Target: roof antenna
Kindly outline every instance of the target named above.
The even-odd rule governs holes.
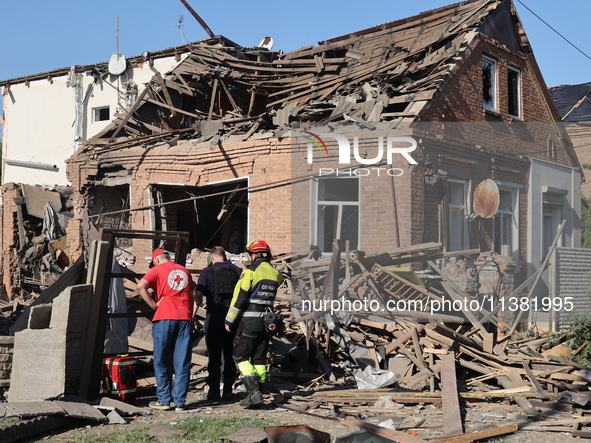
[[[177,28],[178,27],[180,29],[182,28],[184,21],[184,17],[183,15],[179,15],[178,22]]]
[[[204,29],[209,36],[210,38],[214,38],[215,36],[211,30],[208,26],[203,20],[192,8],[185,0],[180,0],[183,4],[199,23]]]

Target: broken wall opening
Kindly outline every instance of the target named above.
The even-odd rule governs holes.
[[[131,229],[131,213],[128,211],[117,213],[112,213],[129,209],[131,196],[129,183],[120,185],[91,187],[89,190],[90,210],[90,215],[98,216],[98,223],[102,228],[113,229]],[[128,238],[116,238],[116,245],[118,251],[117,256],[121,259],[122,255],[128,259],[131,257],[132,241]]]
[[[153,227],[157,231],[176,231],[189,232],[189,249],[209,249],[219,244],[231,253],[239,253],[244,251],[248,232],[248,179],[242,179],[200,187],[165,185],[152,185],[152,192],[153,202],[158,205],[164,203],[185,200],[177,203],[156,207],[153,213],[154,219]],[[153,248],[162,247],[167,248],[166,244],[155,244]],[[192,198],[201,196],[206,198]]]

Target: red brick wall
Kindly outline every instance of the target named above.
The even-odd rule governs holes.
[[[0,259],[2,276],[2,282],[5,286],[9,298],[12,299],[19,294],[15,271],[16,267],[19,241],[17,214],[17,207],[13,199],[21,196],[20,189],[15,183],[10,183],[2,186],[2,235],[1,242],[2,258]]]
[[[568,133],[581,165],[591,165],[591,122],[584,122],[582,123],[565,123],[565,127]],[[587,169],[582,170],[586,177],[585,183],[582,184],[581,189],[582,196],[588,199],[591,199],[591,171]]]

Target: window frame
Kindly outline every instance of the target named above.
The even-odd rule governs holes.
[[[92,110],[92,123],[107,122],[111,120],[110,105],[106,105],[108,106],[103,106],[93,107]],[[108,112],[108,118],[106,119],[102,119],[96,117],[100,117],[101,110],[102,111],[106,109]]]
[[[495,245],[496,231],[499,217],[497,215],[512,215],[511,232],[511,256],[514,258],[518,258],[519,254],[519,206],[520,190],[523,186],[515,183],[500,181],[495,181],[499,190],[499,199],[501,192],[511,192],[511,211],[499,209],[493,218],[492,247],[493,251],[497,251],[497,247],[502,245]],[[503,231],[504,227],[502,223],[501,228],[501,234]],[[501,252],[500,247],[498,251]]]
[[[323,251],[323,245],[320,245],[318,236],[319,232],[318,225],[320,216],[319,211],[320,206],[338,206],[337,227],[337,236],[334,238],[340,238],[340,234],[344,206],[356,206],[358,216],[357,231],[357,245],[355,249],[360,249],[362,244],[361,233],[361,193],[362,189],[361,182],[361,177],[357,176],[345,177],[334,174],[318,176],[311,177],[311,197],[310,202],[311,206],[310,211],[311,217],[310,232],[311,244],[317,245],[323,255],[330,255],[332,251]],[[320,180],[326,179],[335,178],[345,180],[358,180],[358,193],[357,200],[330,201],[324,200],[319,200]]]
[[[522,109],[521,76],[521,70],[510,65],[507,65],[507,89],[508,105],[507,107],[508,115],[512,117],[517,119],[521,119],[522,112],[521,107]],[[515,93],[517,100],[517,113],[513,115],[510,111],[510,106],[511,102],[510,97],[511,96],[510,92],[512,86],[509,81],[509,73],[512,71],[517,74],[517,85]]]
[[[482,75],[483,95],[482,93],[483,107],[484,109],[489,111],[498,112],[498,61],[490,56],[483,55],[482,64]],[[491,64],[491,92],[492,104],[488,105],[485,100],[484,95],[484,62],[487,62]]]
[[[447,179],[447,194],[444,198],[448,199],[447,208],[448,213],[446,215],[448,222],[447,231],[448,229],[448,243],[446,247],[448,251],[463,250],[470,249],[471,240],[470,239],[470,229],[469,222],[466,216],[469,210],[467,197],[470,194],[471,180],[467,180]],[[460,209],[462,214],[461,234],[461,246],[458,250],[452,246],[454,242],[452,238],[453,236],[453,227],[457,229],[458,225],[452,223],[454,209]],[[451,186],[460,184],[463,188],[463,202],[461,205],[456,203],[451,203],[451,199],[452,191]]]

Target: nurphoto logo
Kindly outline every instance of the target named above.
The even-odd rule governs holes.
[[[411,165],[416,165],[417,163],[410,154],[417,148],[417,141],[413,138],[409,136],[379,136],[376,141],[377,151],[375,157],[362,157],[359,152],[359,140],[357,136],[353,136],[353,157],[355,161],[362,165],[378,165],[382,163],[385,156],[386,164],[393,165],[393,160],[395,155],[400,155]],[[345,135],[337,133],[322,133],[318,135],[307,131],[303,131],[308,135],[303,136],[309,141],[307,147],[307,163],[312,165],[314,158],[315,147],[326,156],[330,155],[324,139],[331,138],[337,141],[339,157],[338,161],[340,165],[350,165],[352,160],[351,151],[351,144],[349,140]],[[403,170],[399,168],[381,168],[375,167],[371,168],[361,167],[363,168],[350,169],[319,168],[320,175],[330,175],[328,174],[364,176],[370,175],[374,170],[379,176],[382,171],[384,171],[391,176],[398,176],[403,175]]]

